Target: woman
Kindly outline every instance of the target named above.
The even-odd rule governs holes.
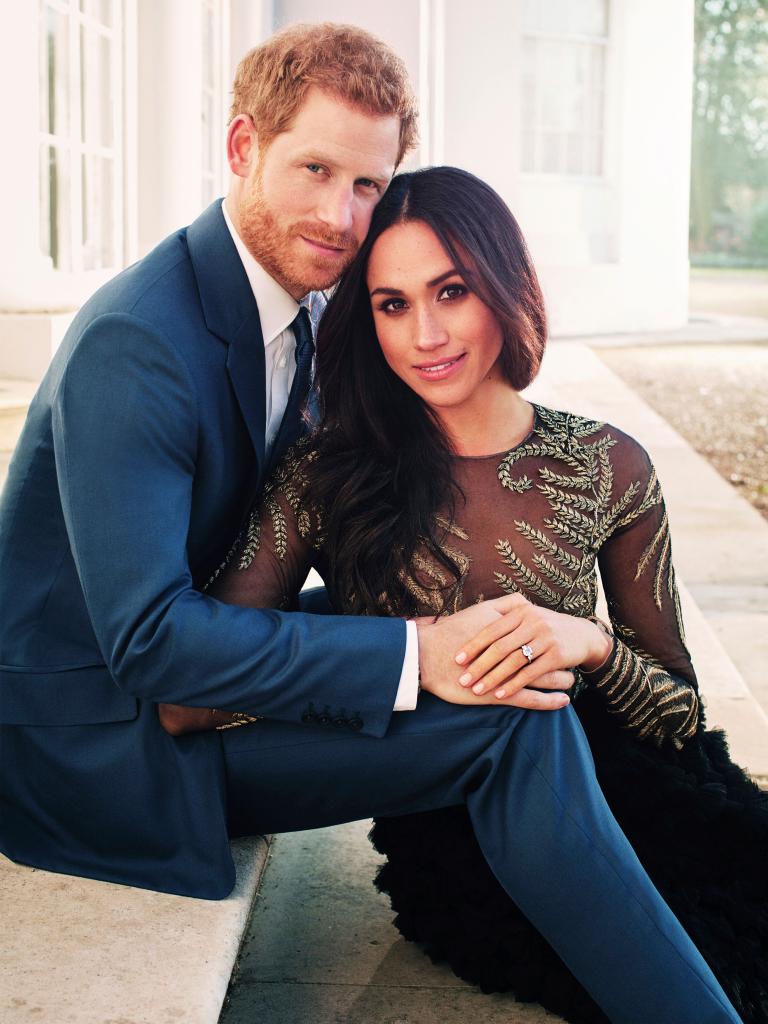
[[[320,569],[335,607],[354,614],[439,615],[487,598],[510,594],[509,611],[458,658],[456,685],[502,698],[546,673],[579,666],[571,697],[589,735],[609,803],[650,874],[708,960],[744,1021],[768,1021],[765,966],[751,961],[767,938],[765,882],[757,865],[768,824],[765,799],[728,757],[722,736],[704,733],[694,674],[684,642],[663,499],[649,458],[636,442],[609,425],[531,405],[519,394],[537,372],[547,334],[541,293],[518,226],[495,192],[470,175],[447,167],[397,176],[376,211],[369,236],[328,305],[317,343],[317,374],[322,405],[319,430],[289,453],[211,588],[212,595],[241,604],[290,606],[311,565]],[[372,841],[388,857],[377,882],[391,896],[401,931],[485,990],[510,989],[521,999],[535,999],[574,1022],[607,1019],[499,886],[481,856],[463,807],[376,822]],[[614,630],[594,619],[598,563]],[[233,717],[217,712],[212,719],[229,726]]]

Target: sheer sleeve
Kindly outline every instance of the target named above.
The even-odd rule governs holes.
[[[224,562],[205,588],[210,595],[227,603],[253,607],[268,607],[287,610],[295,606],[300,589],[310,569],[316,565],[322,542],[322,516],[319,507],[310,498],[311,465],[316,454],[306,439],[290,449],[272,476],[260,499],[251,511],[244,527]]]
[[[671,541],[666,507],[655,471],[642,447],[625,437],[626,450],[622,452],[622,469],[641,482],[635,502],[622,516],[598,553],[599,566],[615,636],[612,653],[602,667],[583,677],[604,696],[609,711],[642,739],[650,739],[658,745],[669,739],[678,747],[696,732],[699,714],[696,678],[687,649],[671,553]]]

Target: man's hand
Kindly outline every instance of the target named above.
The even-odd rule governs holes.
[[[535,687],[554,691],[546,693],[528,688],[512,679],[505,684],[506,695],[502,700],[488,692],[478,696],[468,689],[457,685],[457,664],[455,658],[457,652],[485,629],[502,618],[501,612],[495,608],[493,602],[484,602],[465,609],[453,615],[439,618],[434,621],[423,618],[415,620],[418,634],[421,688],[445,701],[458,704],[501,704],[537,710],[557,710],[569,704],[569,698],[563,691],[574,683],[573,673],[566,671],[557,671],[540,675],[534,682]]]

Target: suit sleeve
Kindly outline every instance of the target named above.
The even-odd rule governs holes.
[[[388,727],[404,656],[405,624],[398,620],[311,615],[233,606],[194,590],[186,551],[200,422],[196,390],[189,370],[173,344],[153,326],[126,314],[111,314],[94,320],[81,336],[62,377],[54,403],[54,446],[62,504],[71,547],[93,626],[104,660],[117,684],[133,695],[153,701],[244,711],[286,721],[299,721],[310,703],[356,719],[362,732],[381,737]]]

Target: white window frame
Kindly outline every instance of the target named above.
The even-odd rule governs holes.
[[[53,147],[66,154],[70,185],[66,214],[69,224],[69,252],[54,266],[52,255],[42,249],[54,272],[89,277],[102,277],[122,268],[124,259],[124,155],[123,146],[125,97],[124,90],[122,31],[123,27],[123,3],[119,0],[112,0],[113,24],[108,28],[81,10],[79,0],[38,0],[40,54],[39,77],[43,89],[47,80],[46,43],[46,15],[49,8],[68,18],[68,92],[67,101],[69,124],[67,133],[52,135],[39,126],[37,167],[40,178],[39,196],[44,188],[42,153],[44,148]],[[111,40],[111,87],[114,103],[112,112],[113,134],[111,147],[84,141],[82,127],[80,30],[82,25]],[[111,226],[112,236],[111,259],[103,266],[86,268],[83,229],[83,159],[92,156],[110,159],[113,165]],[[41,218],[45,211],[41,206]]]
[[[228,3],[224,0],[198,0],[201,6],[202,23],[201,34],[201,131],[202,135],[201,162],[201,201],[204,208],[222,193],[224,180],[222,154],[223,140],[223,129],[228,111],[226,89],[224,81],[224,70],[228,63],[228,51],[225,44],[228,34],[229,18]],[[205,36],[208,12],[213,26],[213,39],[211,45],[213,64],[208,77],[204,56],[206,45]],[[206,101],[210,101],[210,108],[213,113],[212,121],[206,125],[204,119]],[[212,154],[212,166],[205,165],[208,153]]]
[[[613,78],[611,57],[614,41],[616,15],[615,6],[612,0],[606,0],[607,16],[607,33],[588,35],[566,31],[550,31],[531,29],[521,26],[521,42],[520,59],[522,68],[524,56],[523,51],[527,41],[542,42],[554,42],[571,46],[599,46],[603,49],[602,128],[600,132],[582,132],[583,162],[590,139],[597,135],[600,139],[600,168],[597,173],[571,172],[565,169],[567,157],[565,148],[568,131],[560,130],[560,169],[551,171],[541,169],[541,153],[542,137],[553,130],[543,125],[540,113],[542,92],[536,85],[536,108],[532,132],[526,132],[522,112],[519,119],[520,161],[520,173],[523,178],[552,181],[561,180],[571,182],[604,182],[609,175],[609,104],[608,100]],[[526,137],[529,133],[533,135],[534,147],[534,169],[524,168],[523,155],[527,144]],[[541,79],[541,51],[537,45],[534,80],[537,84]],[[522,87],[520,93],[522,103]]]

